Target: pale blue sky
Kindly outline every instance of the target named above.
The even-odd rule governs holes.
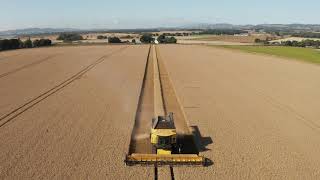
[[[194,23],[222,23],[245,24],[278,23],[305,23],[320,24],[320,0],[245,0],[163,0],[159,1],[145,0],[119,0],[115,1],[99,0],[10,0],[0,0],[0,30],[35,27],[78,28],[145,28],[165,26],[177,26]]]

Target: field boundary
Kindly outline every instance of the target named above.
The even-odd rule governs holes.
[[[320,65],[320,60],[318,61],[311,60],[307,59],[300,58],[290,57],[284,55],[280,55],[268,53],[262,52],[257,52],[249,50],[241,49],[241,47],[245,47],[247,46],[252,47],[255,45],[249,45],[239,46],[239,48],[236,47],[232,45],[231,46],[227,45],[205,45],[205,46],[217,48],[222,48],[226,50],[232,51],[233,50],[239,52],[248,54],[261,55],[269,57],[281,58],[290,61],[295,60],[296,62],[307,63],[316,65]],[[297,47],[286,47],[289,48],[295,48],[300,49]],[[264,46],[267,47],[277,47],[275,46]],[[317,51],[317,49],[311,49],[314,50],[316,53]],[[320,49],[319,52],[319,58],[320,56]],[[257,45],[255,46],[259,47],[259,45]],[[283,47],[281,46],[276,46],[279,47]],[[262,47],[261,45],[260,47]]]

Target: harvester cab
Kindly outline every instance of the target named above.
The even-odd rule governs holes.
[[[173,150],[173,149],[177,148],[177,135],[175,126],[173,118],[173,113],[169,113],[169,115],[167,116],[157,116],[159,117],[153,119],[152,121],[151,136],[150,134],[151,139],[151,143],[153,146],[153,153],[158,154],[171,154]]]

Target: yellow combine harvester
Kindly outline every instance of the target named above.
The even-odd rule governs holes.
[[[159,116],[153,119],[150,138],[154,154],[138,154],[134,153],[130,155],[127,155],[125,161],[126,165],[135,165],[139,164],[144,165],[188,165],[201,165],[205,166],[208,164],[207,159],[197,154],[181,154],[183,147],[177,143],[177,135],[172,112],[167,116]]]

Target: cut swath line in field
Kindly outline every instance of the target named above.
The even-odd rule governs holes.
[[[129,154],[136,153],[152,153],[152,149],[149,138],[150,134],[151,120],[153,118],[154,110],[154,106],[153,108],[154,103],[153,96],[154,91],[153,88],[153,67],[152,69],[153,64],[151,56],[151,48],[150,46],[146,62],[144,75],[140,94],[139,99],[138,106],[136,111],[135,120],[134,126],[132,131],[131,140],[129,147]]]
[[[120,49],[119,49],[101,57],[80,71],[54,87],[36,97],[22,105],[13,110],[0,118],[0,128],[7,124],[8,123],[12,120],[28,110],[34,106],[65,87],[73,82],[93,68],[97,65],[104,61],[111,56],[123,50],[128,47],[124,47]]]
[[[47,57],[43,59],[41,59],[32,63],[28,64],[25,65],[20,67],[7,72],[2,74],[0,74],[0,78],[2,78],[14,73],[15,73],[24,69],[37,65],[52,59],[58,55],[59,54],[54,54],[56,55],[52,55]]]
[[[2,57],[0,57],[0,61],[3,61],[11,59],[10,58],[18,56],[22,54],[21,52],[20,54],[16,54],[8,56]]]

